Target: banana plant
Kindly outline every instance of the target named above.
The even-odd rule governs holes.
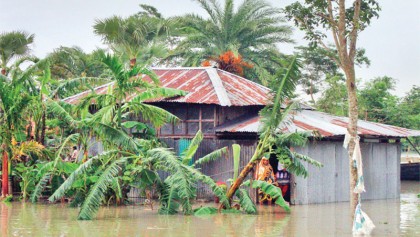
[[[161,204],[159,211],[162,214],[176,214],[181,205],[183,213],[188,215],[193,213],[191,202],[196,196],[196,184],[200,181],[210,186],[215,194],[219,197],[222,202],[228,205],[224,190],[220,187],[209,177],[201,174],[196,168],[196,166],[213,161],[221,157],[227,153],[227,146],[216,150],[192,162],[195,155],[203,139],[203,135],[201,131],[198,131],[194,138],[191,141],[188,147],[181,153],[179,157],[174,156],[175,153],[161,150],[161,153],[154,153],[155,156],[161,155],[163,159],[170,159],[174,160],[178,159],[184,166],[179,168],[176,172],[166,178],[163,184],[166,188],[162,189]],[[186,181],[183,184],[182,181]]]
[[[90,187],[88,193],[83,199],[78,219],[83,220],[92,220],[96,215],[97,211],[102,204],[106,202],[106,195],[108,191],[113,189],[113,184],[120,174],[130,171],[130,176],[135,177],[132,184],[146,183],[156,185],[160,196],[161,207],[159,211],[160,214],[172,214],[177,213],[181,206],[184,214],[192,214],[192,200],[195,196],[195,191],[196,183],[200,181],[209,186],[225,205],[229,205],[224,192],[211,178],[203,174],[193,166],[202,163],[214,160],[226,151],[226,149],[220,149],[198,160],[192,165],[188,165],[187,162],[197,149],[197,145],[202,138],[202,134],[198,133],[183,157],[176,156],[171,150],[164,148],[151,148],[147,142],[141,140],[133,139],[138,147],[137,151],[123,151],[119,149],[110,150],[93,157],[79,166],[51,196],[49,200],[53,202],[63,197],[70,191],[77,180],[89,171],[93,164],[99,164],[99,170],[98,177],[94,184]],[[166,179],[162,181],[157,173],[159,170],[167,172],[170,174]],[[134,165],[137,167],[135,170],[127,168]]]
[[[307,139],[307,135],[302,133],[282,134],[279,128],[282,123],[287,123],[290,118],[291,111],[298,109],[297,104],[289,101],[286,107],[282,108],[287,100],[296,88],[299,70],[299,64],[295,56],[290,63],[286,71],[279,70],[276,76],[282,78],[279,82],[279,86],[274,92],[273,102],[265,107],[260,113],[261,121],[261,126],[259,129],[259,140],[255,151],[248,164],[243,169],[236,180],[231,186],[227,193],[227,196],[231,202],[233,197],[244,181],[245,179],[255,166],[261,159],[264,153],[275,154],[273,147],[277,145],[279,149],[285,150],[288,155],[283,158],[282,162],[290,164],[293,164],[292,171],[296,171],[297,174],[307,174],[307,173],[303,166],[298,163],[297,159],[301,159],[317,166],[321,166],[321,164],[305,156],[296,154],[289,149],[290,145],[304,145]]]

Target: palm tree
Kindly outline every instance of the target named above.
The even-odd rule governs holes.
[[[66,80],[71,78],[88,77],[101,77],[104,73],[104,67],[97,58],[97,55],[99,55],[101,50],[96,50],[91,53],[85,53],[81,48],[77,47],[65,47],[61,46],[55,50],[47,56],[51,63],[51,77],[57,80]]]
[[[10,32],[0,33],[0,60],[1,74],[6,76],[8,69],[8,65],[12,59],[15,59],[23,56],[27,56],[30,51],[30,46],[34,40],[34,35],[23,31],[14,31]]]
[[[144,120],[149,121],[154,125],[158,127],[168,122],[174,122],[178,119],[168,112],[158,107],[143,103],[145,101],[153,99],[173,97],[185,95],[186,93],[180,90],[168,88],[163,88],[159,87],[159,81],[154,73],[147,68],[135,65],[126,70],[124,63],[117,56],[102,54],[101,59],[104,64],[111,74],[111,79],[114,83],[109,86],[109,91],[105,94],[92,94],[86,97],[80,102],[79,107],[89,107],[94,100],[99,111],[95,113],[94,118],[98,119],[102,122],[121,129],[123,117],[128,118],[132,115],[140,115]],[[142,79],[143,75],[151,78],[153,82],[148,82]]]
[[[143,10],[137,14],[126,18],[115,16],[101,20],[97,20],[94,26],[94,33],[102,37],[103,41],[109,45],[113,51],[124,59],[128,59],[130,62],[130,66],[133,67],[138,62],[149,64],[153,63],[156,59],[165,57],[167,52],[167,47],[165,41],[168,37],[171,26],[171,20],[163,18],[159,12],[153,7],[146,5],[140,5]]]
[[[173,58],[182,58],[184,66],[200,66],[204,60],[213,60],[229,51],[233,52],[242,58],[246,62],[254,65],[253,71],[259,72],[266,71],[270,66],[276,63],[274,59],[280,55],[276,47],[277,43],[291,42],[290,36],[291,32],[290,27],[278,24],[284,21],[280,16],[280,9],[274,8],[267,2],[263,0],[244,0],[235,10],[234,0],[225,0],[223,7],[218,0],[195,0],[205,10],[209,17],[207,19],[195,14],[189,14],[181,18],[184,32],[183,39],[170,57]]]

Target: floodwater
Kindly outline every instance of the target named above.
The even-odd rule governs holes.
[[[259,207],[259,215],[218,214],[206,217],[184,216],[180,215],[170,216],[157,215],[156,210],[152,211],[144,206],[134,206],[101,208],[97,219],[93,221],[76,221],[78,210],[59,205],[37,205],[16,202],[8,205],[0,203],[0,236],[87,236],[91,237],[100,236],[140,236],[149,237],[162,236],[166,237],[177,236],[230,236],[234,237],[253,236],[300,236],[304,237],[331,236],[351,236],[351,223],[348,203],[340,203],[317,205],[293,206],[290,214],[286,214],[278,207]],[[420,236],[420,199],[416,197],[420,190],[420,182],[409,182],[403,181],[401,189],[401,198],[394,200],[363,201],[362,208],[371,218],[376,226],[371,236]]]

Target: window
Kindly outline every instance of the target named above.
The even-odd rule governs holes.
[[[216,107],[213,105],[197,105],[175,104],[177,105],[172,105],[168,108],[164,108],[172,113],[180,119],[181,121],[176,124],[167,124],[161,127],[160,134],[167,136],[169,135],[180,136],[184,135],[193,136],[200,130],[205,134],[214,134],[215,119],[215,115]]]

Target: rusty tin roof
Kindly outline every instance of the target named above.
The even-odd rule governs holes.
[[[344,117],[336,116],[321,112],[312,110],[299,110],[301,111],[296,111],[287,118],[284,123],[280,125],[280,129],[284,132],[306,131],[315,132],[324,137],[342,136],[345,135],[349,119],[350,118]],[[358,134],[366,136],[380,137],[384,136],[389,137],[399,137],[420,136],[420,131],[403,128],[379,123],[371,122],[363,120],[358,120]],[[257,133],[260,125],[260,118],[257,116],[253,117],[243,118],[218,127],[215,132],[241,133],[239,132]]]
[[[215,104],[223,106],[238,106],[261,105],[265,105],[269,99],[270,89],[241,77],[219,69],[208,67],[202,67],[192,68],[152,68],[158,77],[162,87],[178,89],[188,92],[186,96],[168,99],[161,99],[148,102],[155,102],[159,101],[164,102],[195,103],[202,104]],[[86,91],[64,99],[62,100],[72,104],[76,104],[82,98],[91,93],[91,91]],[[100,94],[107,93],[109,87],[113,85],[113,82],[95,88],[95,93]],[[144,80],[151,80],[145,76]],[[127,99],[132,98],[130,95]]]

